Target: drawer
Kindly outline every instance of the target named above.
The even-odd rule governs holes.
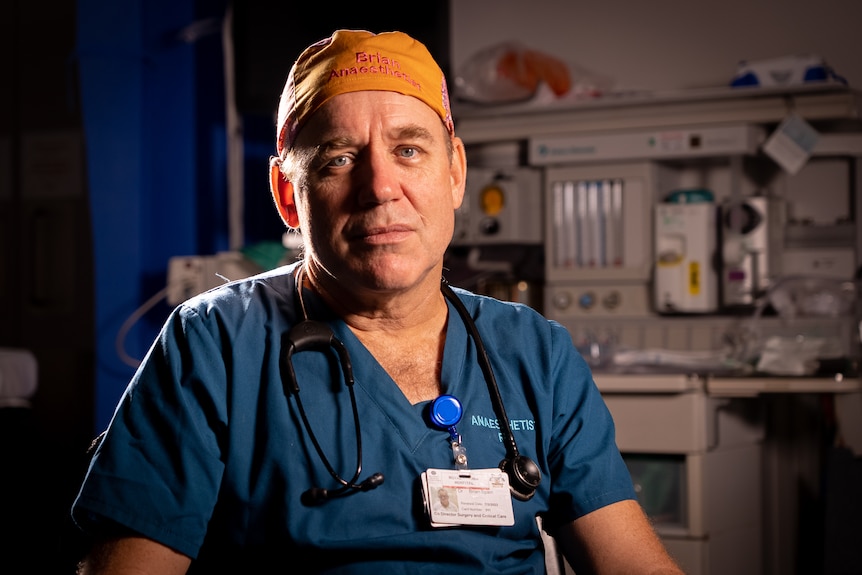
[[[744,445],[762,440],[764,433],[760,405],[756,399],[734,399],[709,397],[698,390],[679,393],[602,393],[615,422],[617,444],[621,451],[649,453],[686,453],[706,451],[721,446]]]
[[[711,537],[718,533],[761,524],[762,491],[761,448],[759,443],[745,446],[717,449],[709,452],[684,455],[664,454],[622,453],[630,474],[641,505],[660,535],[687,538]]]
[[[687,480],[687,459],[685,455],[671,454],[624,454],[623,457],[631,476],[639,502],[656,529],[686,533],[689,522],[689,510]]]

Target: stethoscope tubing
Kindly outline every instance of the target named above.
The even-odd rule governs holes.
[[[303,494],[303,502],[309,505],[315,505],[331,498],[376,488],[383,483],[383,474],[376,473],[360,483],[356,483],[362,471],[362,454],[361,427],[354,387],[352,365],[348,351],[327,324],[309,319],[301,294],[302,287],[301,280],[304,268],[299,268],[296,277],[296,289],[302,320],[293,326],[283,337],[283,352],[280,359],[286,398],[294,397],[304,426],[319,457],[329,473],[341,486],[335,490],[313,487]],[[336,351],[350,398],[356,437],[356,471],[349,481],[340,476],[334,469],[320,446],[301,401],[300,390],[291,359],[296,353],[313,350],[326,351],[330,349]],[[487,351],[474,321],[463,303],[445,279],[441,280],[441,289],[444,296],[455,308],[476,346],[477,359],[485,379],[494,411],[497,416],[507,458],[500,463],[500,468],[509,475],[512,494],[515,498],[524,501],[532,497],[541,479],[541,473],[533,460],[520,456]]]

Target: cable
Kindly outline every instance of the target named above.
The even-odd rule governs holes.
[[[141,361],[132,357],[126,353],[124,345],[125,339],[128,333],[137,321],[160,301],[166,297],[168,289],[167,286],[157,292],[133,312],[124,322],[118,331],[115,341],[115,347],[117,354],[121,360],[128,365],[136,369],[140,365]]]

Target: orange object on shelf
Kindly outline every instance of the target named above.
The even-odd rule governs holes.
[[[536,90],[540,81],[544,81],[551,89],[556,96],[564,95],[572,88],[568,68],[562,61],[535,50],[513,50],[508,50],[500,57],[497,68],[499,75],[505,77],[533,93]]]

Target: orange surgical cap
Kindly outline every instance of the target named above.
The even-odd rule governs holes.
[[[277,121],[277,150],[279,155],[286,149],[292,148],[299,130],[311,115],[333,96],[349,92],[369,90],[391,91],[419,98],[439,115],[452,135],[454,131],[445,76],[425,46],[420,42],[401,32],[386,32],[378,34],[360,30],[336,30],[333,35],[306,48],[291,68],[280,100]]]

